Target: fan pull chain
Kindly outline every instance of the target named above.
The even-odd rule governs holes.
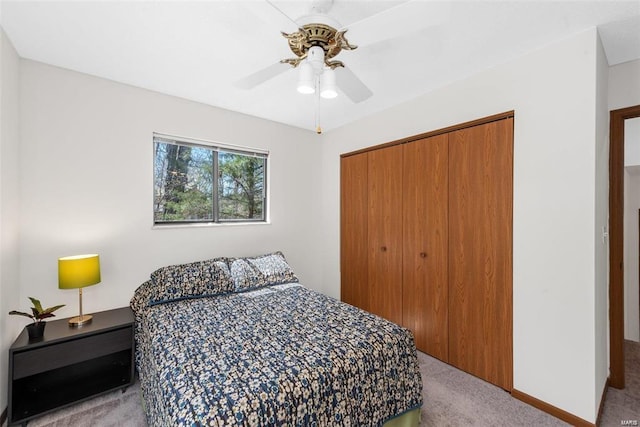
[[[320,124],[320,77],[321,76],[317,75],[315,81],[316,108],[315,115],[315,121],[316,133],[321,135],[322,131]]]

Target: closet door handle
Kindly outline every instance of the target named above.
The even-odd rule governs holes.
[[[386,246],[382,246],[381,249],[382,252],[386,252],[387,251],[387,247]]]
[[[421,258],[426,258],[427,256],[426,252],[421,252],[420,255]]]

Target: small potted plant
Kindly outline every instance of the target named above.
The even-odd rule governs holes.
[[[10,311],[8,315],[18,315],[27,317],[32,319],[33,323],[26,326],[30,341],[42,338],[46,324],[44,319],[56,316],[52,313],[64,306],[64,304],[51,307],[44,309],[43,308],[40,301],[32,297],[29,297],[33,305],[31,308],[32,313],[31,314],[14,310]]]

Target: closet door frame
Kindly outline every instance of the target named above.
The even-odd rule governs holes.
[[[515,116],[514,110],[509,111],[478,119],[436,130],[416,135],[369,147],[342,154],[340,157],[342,158],[373,151],[383,148],[399,145],[427,138],[460,130],[471,127],[489,123],[509,118],[514,118]]]

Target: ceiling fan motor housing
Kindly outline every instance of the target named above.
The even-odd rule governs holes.
[[[358,47],[350,44],[345,37],[346,30],[339,31],[329,25],[318,23],[304,24],[297,32],[289,34],[282,32],[283,36],[287,38],[290,49],[298,58],[286,59],[282,60],[283,63],[288,63],[296,68],[308,56],[311,60],[309,52],[312,47],[320,47],[323,51],[324,64],[330,68],[342,67],[345,65],[340,61],[330,60],[340,53],[343,49],[348,50],[352,50]],[[313,55],[318,56],[317,50]]]

